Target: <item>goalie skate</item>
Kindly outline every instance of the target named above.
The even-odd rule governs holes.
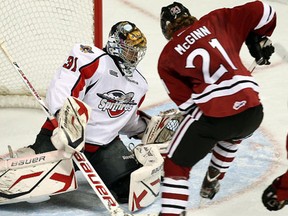
[[[71,159],[68,159],[63,156],[64,151],[53,151],[48,153],[39,154],[18,158],[9,158],[0,160],[0,205],[26,201],[29,202],[37,202],[47,200],[50,196],[75,190],[77,189],[77,183],[74,168]]]
[[[130,190],[128,207],[130,211],[134,212],[148,206],[154,202],[158,198],[160,191],[161,174],[163,167],[163,163],[164,161],[157,147],[153,144],[141,145],[141,144],[134,148],[134,153],[136,158],[143,166],[137,170],[131,173]]]

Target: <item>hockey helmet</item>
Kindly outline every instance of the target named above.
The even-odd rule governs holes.
[[[165,7],[162,7],[160,17],[161,26],[162,32],[166,39],[169,40],[171,39],[171,33],[168,33],[167,29],[168,29],[169,24],[174,22],[174,21],[180,17],[187,17],[191,16],[189,10],[180,3],[176,2],[173,2],[173,3]]]
[[[147,46],[147,42],[146,38],[142,32],[137,28],[135,24],[128,21],[122,21],[117,23],[112,27],[110,31],[106,48],[107,51],[110,55],[118,57],[117,59],[120,66],[123,72],[127,76],[132,76],[133,72],[138,64],[143,58],[146,52]]]

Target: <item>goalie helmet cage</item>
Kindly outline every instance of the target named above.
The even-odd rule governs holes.
[[[14,1],[0,0],[1,5],[0,10],[0,39],[5,41],[5,45],[13,58],[19,65],[29,80],[40,96],[44,98],[46,93],[47,88],[55,71],[63,64],[69,52],[75,43],[79,43],[94,44],[99,47],[103,47],[102,40],[103,35],[102,30],[102,0],[36,0]],[[2,51],[0,49],[0,107],[15,107],[40,108],[38,103],[33,97],[15,70]]]

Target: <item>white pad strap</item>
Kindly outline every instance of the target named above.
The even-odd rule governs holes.
[[[166,141],[168,142],[158,143],[151,143],[151,144],[156,146],[158,149],[163,158],[165,158],[168,153],[168,148],[170,144],[170,141]]]
[[[61,148],[67,152],[67,157],[71,157],[74,152],[79,151],[84,147],[85,141],[85,130],[91,111],[89,106],[83,102],[78,99],[73,97],[68,97],[63,106],[60,110],[58,114],[58,127],[54,130],[52,135],[51,140],[56,149],[60,150]]]
[[[163,163],[164,161],[157,147],[153,145],[139,145],[135,147],[134,152],[136,159],[144,166],[131,173],[130,187],[128,207],[130,211],[136,211],[153,203],[158,196],[160,191],[161,173],[162,175]]]

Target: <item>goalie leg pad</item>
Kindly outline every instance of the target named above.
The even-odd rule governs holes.
[[[0,161],[0,204],[7,204],[25,201],[30,202],[34,202],[45,197],[47,197],[58,194],[63,193],[77,189],[77,183],[72,160],[64,157],[64,151],[54,151],[21,158],[14,158]]]
[[[150,144],[152,145],[138,145],[134,150],[134,154],[137,159],[143,166],[131,174],[130,186],[129,199],[128,207],[131,212],[136,211],[148,206],[154,202],[158,196],[160,192],[161,175],[163,167],[163,163],[164,161],[156,145]]]

